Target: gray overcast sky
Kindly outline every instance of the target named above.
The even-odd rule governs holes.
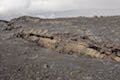
[[[33,15],[37,13],[38,15],[38,13],[47,12],[62,11],[73,10],[88,9],[88,8],[91,9],[89,8],[93,9],[91,8],[98,9],[119,9],[120,7],[120,0],[0,0],[0,18],[9,17],[22,15],[26,15],[33,14]]]

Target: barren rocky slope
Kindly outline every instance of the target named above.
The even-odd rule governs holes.
[[[42,19],[26,16],[24,16],[19,18],[13,19],[10,21],[0,21],[0,79],[3,80],[119,80],[120,78],[119,73],[120,75],[120,35],[120,18],[119,16],[107,17],[99,17],[89,18],[83,17],[73,18],[51,19]]]

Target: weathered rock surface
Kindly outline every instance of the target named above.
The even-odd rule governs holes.
[[[0,21],[0,79],[3,80],[119,80],[120,78],[119,73],[120,75],[120,35],[120,18],[119,16],[109,17],[105,17],[85,18],[85,17],[58,19],[43,19],[35,18],[27,16],[22,16],[24,17],[17,18],[10,21]]]

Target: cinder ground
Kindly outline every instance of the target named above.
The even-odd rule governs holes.
[[[15,19],[14,19],[8,22],[6,21],[0,21],[0,80],[119,80],[120,78],[120,64],[119,60],[120,56],[120,18],[119,16],[113,17],[104,17],[86,18],[82,17],[74,18],[62,19],[46,20],[26,16]]]

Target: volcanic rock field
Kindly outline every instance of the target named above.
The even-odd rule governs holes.
[[[0,20],[0,80],[120,80],[120,25],[120,16],[109,16],[103,17],[105,16],[97,17],[98,16],[92,17],[82,17],[68,18],[46,19],[42,19],[35,17],[25,16],[21,16],[23,17],[16,18],[9,21]]]

